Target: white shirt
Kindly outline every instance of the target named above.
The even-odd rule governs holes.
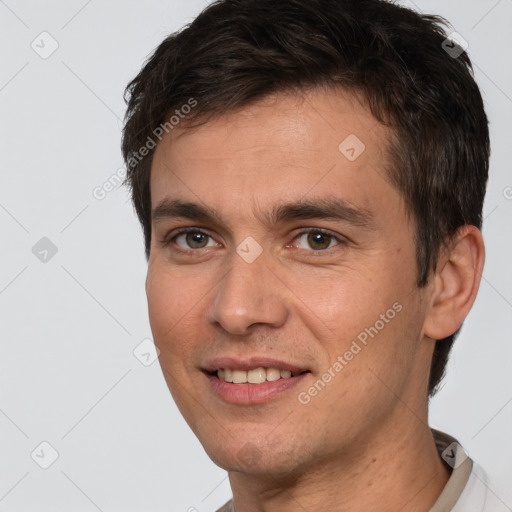
[[[512,511],[488,485],[487,477],[482,468],[472,461],[458,442],[452,437],[442,432],[432,429],[439,455],[452,469],[451,475],[439,497],[428,512],[508,512]],[[216,512],[234,512],[232,501],[229,501]]]
[[[511,510],[494,492],[489,486],[486,474],[480,466],[470,459],[460,444],[452,437],[439,431],[432,429],[440,457],[453,468],[451,475],[441,494],[429,512],[510,512]]]

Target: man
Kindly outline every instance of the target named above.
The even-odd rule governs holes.
[[[213,461],[228,472],[234,497],[221,512],[292,511],[497,511],[504,507],[485,486],[485,476],[453,438],[428,427],[428,402],[442,378],[450,348],[475,300],[484,263],[481,214],[488,172],[489,148],[487,119],[467,54],[442,31],[442,21],[380,0],[222,0],[211,5],[184,30],[165,39],[129,86],[123,148],[134,205],[143,227],[149,264],[146,286],[151,326],[165,379],[179,409]]]

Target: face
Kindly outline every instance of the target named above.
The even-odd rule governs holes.
[[[212,459],[224,469],[257,474],[288,473],[323,464],[340,454],[350,455],[363,440],[388,440],[397,427],[418,422],[411,411],[423,411],[426,402],[428,369],[433,346],[423,334],[430,288],[416,289],[417,270],[413,228],[400,195],[387,180],[385,171],[389,133],[354,96],[344,92],[314,90],[302,96],[280,93],[239,111],[227,113],[191,130],[176,128],[156,148],[150,177],[153,215],[152,240],[146,286],[151,326],[165,379],[180,411]]]

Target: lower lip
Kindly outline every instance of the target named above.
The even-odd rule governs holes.
[[[235,384],[226,382],[211,374],[206,374],[214,391],[220,398],[229,403],[247,405],[264,403],[278,397],[282,394],[298,385],[307,377],[308,373],[304,373],[294,377],[284,378],[274,381],[266,381],[260,384],[253,384],[249,383],[241,384]]]

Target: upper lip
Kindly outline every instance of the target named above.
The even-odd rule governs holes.
[[[276,368],[282,370],[288,370],[294,373],[299,372],[310,371],[304,366],[294,364],[281,360],[265,357],[253,356],[248,358],[228,357],[219,357],[212,360],[207,363],[204,368],[205,371],[212,373],[220,369],[224,369],[243,370],[247,371],[262,367],[267,368]]]

